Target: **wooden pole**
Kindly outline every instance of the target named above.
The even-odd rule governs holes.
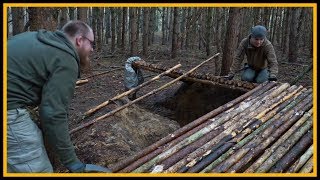
[[[73,129],[69,132],[71,134],[77,131],[94,123],[100,120],[110,116],[123,109],[141,100],[146,97],[156,93],[157,92],[169,86],[178,81],[192,72],[198,68],[205,63],[211,60],[219,55],[220,53],[215,54],[215,55],[204,61],[195,67],[179,77],[162,86],[161,87],[150,92],[145,95],[138,98],[120,107],[119,107],[112,111],[104,115],[92,120],[77,127]]]
[[[126,96],[132,92],[133,92],[149,84],[154,81],[159,79],[161,77],[167,74],[173,70],[178,68],[181,67],[181,64],[179,64],[175,66],[160,74],[154,77],[148,81],[141,84],[136,87],[129,90],[108,100],[93,108],[84,113],[83,118],[83,119],[87,117],[98,110],[107,105],[111,102],[121,98],[125,96]]]
[[[273,115],[272,117],[267,115],[261,119],[260,120],[264,123],[255,130],[250,134],[243,139],[242,140],[241,134],[238,134],[240,138],[234,138],[236,139],[240,139],[236,141],[240,140],[235,147],[229,150],[213,162],[210,164],[203,170],[200,172],[209,172],[219,164],[226,161],[230,161],[229,160],[225,160],[232,155],[239,152],[236,151],[239,150],[248,143],[252,141],[253,137],[254,138],[266,130],[270,125],[275,123],[279,117],[280,118],[283,114],[287,114],[288,111],[295,106],[303,99],[309,94],[311,93],[311,91],[307,91],[307,92],[302,94],[293,100],[291,101],[290,99],[289,104],[285,103],[282,106],[281,104],[278,111],[277,109],[277,113],[274,117]],[[243,130],[246,132],[247,130]],[[247,129],[250,130],[250,126],[249,129]]]
[[[260,156],[258,160],[257,160],[248,168],[247,168],[245,172],[250,173],[255,172],[255,170],[259,167],[261,167],[262,170],[262,165],[263,163],[267,165],[264,165],[269,167],[264,169],[266,169],[266,170],[260,172],[266,172],[268,169],[269,168],[276,163],[276,161],[280,158],[281,149],[285,147],[281,146],[289,137],[292,137],[292,135],[308,118],[308,117],[312,116],[312,109],[310,109],[308,113],[307,113],[298,121],[283,135],[278,139],[276,143],[275,143],[263,153],[264,154]],[[271,161],[267,163],[268,160],[266,159],[272,159],[272,157],[274,157],[273,164]],[[278,148],[279,149],[278,151],[280,152],[276,153],[275,152]],[[275,157],[280,157],[277,159],[275,159]]]
[[[307,132],[306,132],[300,140],[292,147],[288,153],[284,156],[271,168],[269,172],[273,173],[277,173],[284,172],[297,158],[298,160],[298,156],[302,153],[312,144],[313,138],[312,139],[313,134],[313,130],[312,128]]]
[[[86,83],[90,80],[86,79],[82,79],[77,81],[76,80],[76,85],[78,85]]]
[[[226,171],[229,172],[238,172],[248,163],[254,159],[268,147],[271,143],[275,142],[275,140],[280,138],[280,136],[296,122],[303,115],[301,114],[297,115],[295,111],[295,109],[294,109],[290,111],[289,112],[287,117],[286,114],[283,118],[284,122],[281,122],[281,120],[277,122],[272,126],[271,126],[261,134],[253,141],[249,144],[244,147],[244,153],[240,153],[240,158],[236,160],[235,164]],[[302,111],[304,111],[308,110],[312,108],[312,104],[309,102],[312,102],[312,98],[311,95],[310,95],[299,104],[296,108]]]
[[[290,173],[294,173],[299,171],[302,167],[310,158],[313,154],[313,145],[311,145],[305,153],[298,159],[296,161],[288,170],[287,172]]]
[[[313,163],[314,159],[313,161],[313,156],[311,157],[310,158],[306,163],[306,165],[305,163],[301,169],[300,169],[299,173],[308,173],[312,172],[313,168]]]

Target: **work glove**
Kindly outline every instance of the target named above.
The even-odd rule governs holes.
[[[277,81],[277,78],[274,76],[270,77],[267,79],[270,81]]]
[[[234,77],[234,75],[226,75],[228,76],[224,76],[222,77],[228,80],[232,80]]]
[[[67,164],[67,168],[70,172],[75,173],[96,173],[100,172],[107,173],[111,173],[113,172],[109,169],[105,167],[100,166],[92,164],[86,164],[79,162],[68,165]]]

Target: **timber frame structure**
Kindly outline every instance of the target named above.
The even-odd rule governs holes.
[[[225,79],[208,75],[191,73],[180,80],[198,82],[236,89],[244,90],[246,93],[235,99],[215,109],[163,138],[134,155],[110,167],[114,172],[123,173],[310,173],[314,172],[313,139],[313,106],[312,89],[280,82],[266,82],[262,84],[257,84]],[[137,61],[132,66],[155,72],[164,72],[167,68]],[[174,70],[165,75],[175,78],[184,73]]]

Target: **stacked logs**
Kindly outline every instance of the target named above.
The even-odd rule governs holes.
[[[211,74],[207,73],[208,74],[204,74],[193,72],[180,80],[184,81],[195,82],[199,82],[205,84],[209,84],[228,88],[241,90],[246,92],[250,90],[251,90],[257,86],[257,84],[243,81],[233,80],[228,80],[219,76],[215,76]],[[158,73],[161,73],[167,70],[169,68],[162,65],[157,65],[145,62],[146,61],[137,61],[132,64],[134,68],[138,68],[143,69],[150,71]],[[177,69],[165,75],[174,78],[176,78],[184,74],[183,70],[179,69]]]
[[[249,173],[286,172],[291,173],[304,172],[312,172],[313,168],[313,112],[312,89],[308,89],[301,86],[291,85],[287,83],[266,82],[261,84],[237,98],[217,108],[151,145],[141,151],[134,156],[128,158],[112,166],[113,172],[126,173],[231,173]]]

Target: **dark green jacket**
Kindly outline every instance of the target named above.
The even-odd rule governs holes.
[[[68,124],[68,108],[75,89],[75,84],[80,75],[79,65],[80,59],[73,45],[61,31],[52,32],[43,30],[36,32],[25,32],[12,37],[8,41],[8,49],[7,91],[7,104],[8,110],[18,108],[24,108],[27,106],[39,106],[39,112],[43,134],[55,151],[64,165],[79,161],[75,153],[74,148],[69,135]]]
[[[244,55],[246,55],[248,65],[252,67],[252,68],[256,70],[260,70],[265,68],[269,68],[268,69],[270,73],[270,77],[276,77],[278,73],[278,64],[276,56],[273,45],[272,46],[271,42],[267,39],[266,38],[262,44],[262,46],[257,48],[251,45],[249,41],[250,37],[249,35],[248,37],[243,39],[240,43],[239,47],[236,51],[232,66],[231,66],[229,75],[234,75],[236,71],[240,69],[241,64],[244,58]]]

